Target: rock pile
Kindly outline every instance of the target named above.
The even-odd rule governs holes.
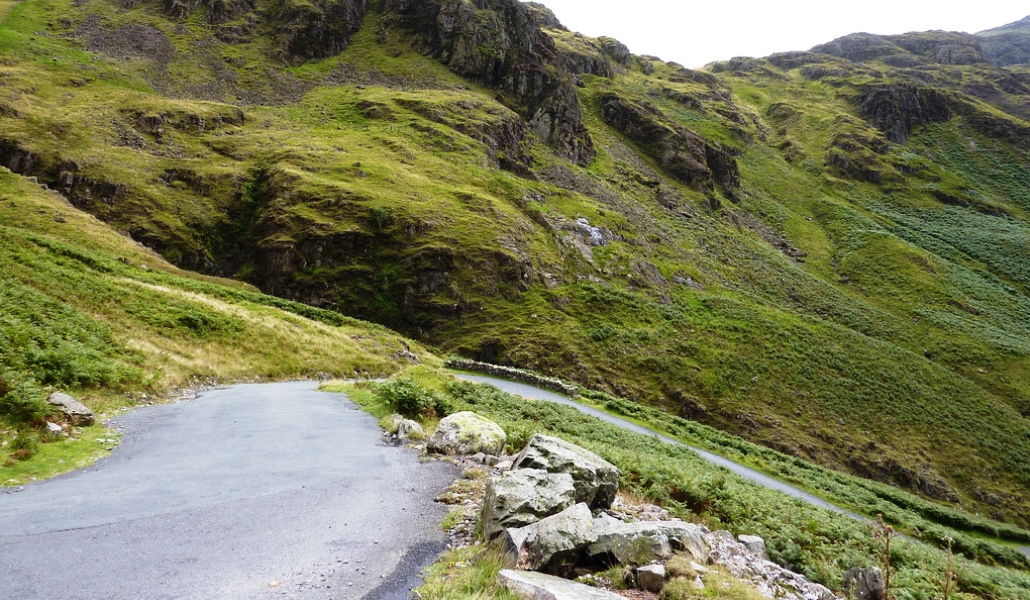
[[[838,600],[830,590],[770,561],[763,538],[741,534],[738,538],[726,531],[711,532],[703,526],[670,517],[669,512],[656,506],[630,507],[617,500],[620,470],[592,452],[560,439],[539,434],[533,436],[523,451],[513,458],[501,455],[506,440],[502,428],[475,413],[458,413],[443,420],[427,445],[429,450],[471,466],[467,471],[485,472],[475,465],[483,465],[492,476],[473,493],[476,484],[465,480],[464,493],[449,503],[465,507],[465,517],[452,533],[452,541],[471,545],[475,521],[471,511],[477,511],[485,539],[501,548],[508,567],[499,574],[500,582],[523,600],[617,600],[626,596],[571,580],[575,578],[592,583],[605,581],[595,574],[614,566],[630,567],[634,585],[644,594],[660,594],[670,576],[683,576],[678,565],[688,564],[691,584],[702,589],[712,567],[751,584],[761,595],[784,600]],[[846,579],[855,597],[878,600],[877,570],[854,569]],[[395,416],[383,422],[397,437],[405,427],[403,417]]]

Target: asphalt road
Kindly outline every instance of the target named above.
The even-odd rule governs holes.
[[[869,521],[865,517],[839,507],[801,489],[782,482],[748,467],[702,449],[687,445],[679,441],[637,424],[583,404],[576,402],[565,396],[529,385],[491,377],[478,375],[456,374],[457,378],[473,382],[490,384],[505,392],[531,399],[549,401],[572,407],[584,413],[633,432],[656,436],[663,442],[689,448],[710,462],[725,468],[736,474],[761,486],[776,490],[814,505],[840,513],[862,521]],[[1025,546],[1018,549],[1030,558],[1030,547]]]
[[[318,392],[311,382],[239,386],[207,393],[192,402],[143,408],[114,419],[125,435],[113,454],[92,467],[12,493],[0,493],[0,598],[61,600],[254,599],[275,598],[389,600],[407,599],[422,567],[434,561],[447,540],[439,525],[448,509],[432,501],[458,476],[454,465],[437,461],[421,464],[416,452],[383,444],[377,422],[341,395]]]

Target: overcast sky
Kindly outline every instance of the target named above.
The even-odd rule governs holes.
[[[804,50],[850,33],[861,32],[891,34],[938,29],[973,33],[1011,23],[1030,15],[1030,4],[1003,0],[983,0],[975,2],[961,2],[914,0],[852,0],[848,1],[816,0],[692,0],[679,2],[666,0],[536,0],[550,7],[566,27],[592,37],[606,35],[621,40],[635,54],[648,54],[696,68],[713,61],[739,56],[763,57],[779,51]]]

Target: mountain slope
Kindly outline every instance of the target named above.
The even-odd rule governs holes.
[[[614,39],[592,39],[567,31],[546,9],[509,0],[135,3],[28,0],[15,6],[0,26],[0,163],[23,175],[38,177],[74,203],[185,268],[246,280],[266,292],[388,325],[448,351],[556,374],[728,430],[780,450],[1026,526],[1030,476],[1030,229],[1025,162],[1030,94],[1024,74],[965,57],[967,38],[949,34],[905,35],[888,53],[847,54],[852,47],[729,61],[700,72],[631,53]]]

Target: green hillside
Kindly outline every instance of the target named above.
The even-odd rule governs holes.
[[[965,36],[938,33],[833,42],[814,51],[716,63],[700,72],[631,53],[614,39],[591,39],[565,30],[544,8],[508,0],[199,1],[26,0],[12,5],[0,27],[0,165],[44,183],[84,210],[184,269],[246,282],[270,295],[381,324],[455,354],[536,369],[704,423],[781,451],[1017,525],[1030,526],[1030,190],[1025,161],[1030,140],[1030,77],[1022,67],[995,68]],[[107,313],[85,305],[125,347],[140,353],[126,329],[145,327],[149,335],[180,316]],[[92,301],[173,285],[128,265],[108,260],[116,286]],[[113,358],[108,387],[146,380],[149,360]],[[238,320],[223,318],[211,325],[212,354],[221,354]],[[299,355],[290,373],[353,370],[350,365],[323,368]],[[389,370],[391,353],[381,349],[369,371]],[[186,377],[194,372],[163,357],[163,369]],[[227,373],[258,372],[265,358]],[[94,285],[80,276],[66,285]]]
[[[87,464],[102,454],[109,433],[100,427],[81,429],[78,438],[53,440],[38,430],[47,415],[41,399],[52,388],[72,392],[101,415],[111,416],[115,410],[151,398],[159,398],[176,388],[242,380],[390,374],[410,362],[405,352],[412,347],[400,337],[380,327],[257,293],[247,286],[181,272],[154,254],[68,204],[64,199],[0,167],[0,345],[0,479],[2,485],[19,484]],[[432,355],[413,349],[432,361]]]

